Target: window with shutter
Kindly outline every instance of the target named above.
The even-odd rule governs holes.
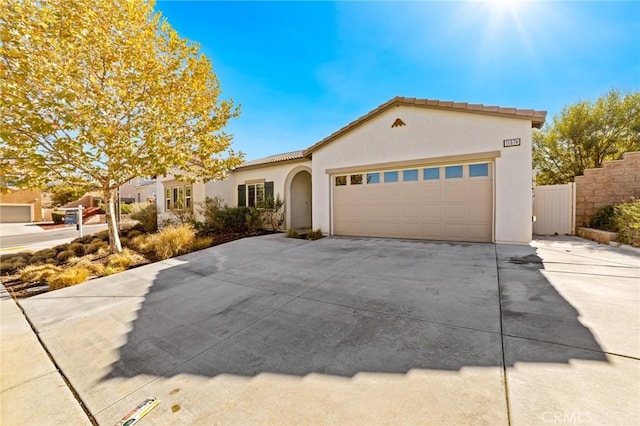
[[[242,184],[244,185],[238,185],[238,207],[242,207],[246,206],[246,185]]]

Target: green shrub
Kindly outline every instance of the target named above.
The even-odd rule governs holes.
[[[192,225],[181,225],[177,226],[169,226],[164,228],[155,234],[150,235],[144,242],[144,251],[152,253],[157,259],[165,259],[190,252],[195,241],[195,231]],[[141,238],[136,236],[136,239]]]
[[[120,213],[123,214],[123,215],[132,213],[133,208],[134,208],[133,204],[129,204],[121,203],[120,206]]]
[[[229,207],[223,204],[222,199],[216,198],[206,197],[205,201],[199,204],[198,212],[203,216],[204,220],[200,225],[203,231],[207,232],[226,233],[241,233],[254,232],[261,227],[263,223],[261,212],[255,208],[251,207]]]
[[[131,245],[131,241],[129,238],[125,237],[120,237],[121,246],[124,248],[124,247],[128,247]]]
[[[64,224],[65,214],[63,211],[62,213],[58,212],[52,212],[52,219],[55,224]]]
[[[275,198],[269,197],[263,201],[258,203],[257,207],[261,212],[265,222],[271,227],[273,231],[277,231],[284,222],[285,217],[283,212],[284,204],[284,200],[281,199],[278,193]]]
[[[257,223],[261,222],[260,217],[259,219],[260,214],[255,208],[247,207],[228,207],[219,212],[216,219],[218,231],[226,233],[241,233],[250,232],[249,226],[257,229]]]
[[[297,231],[293,229],[289,229],[287,232],[287,237],[290,238],[299,238],[299,235]]]
[[[197,210],[204,219],[200,225],[204,231],[218,231],[218,215],[221,210],[228,208],[220,198],[207,196],[203,202],[197,203]]]
[[[68,251],[61,251],[61,252],[57,254],[56,259],[59,263],[64,263],[68,261],[70,259],[74,257],[77,257],[75,253],[70,250],[66,250]]]
[[[133,210],[129,217],[134,220],[138,221],[139,223],[147,233],[151,233],[156,232],[158,227],[157,218],[158,213],[156,203],[144,205],[138,205],[134,206]]]
[[[63,269],[53,265],[31,265],[23,268],[20,272],[20,280],[27,283],[48,283],[51,277],[63,271]]]
[[[85,245],[78,243],[73,243],[69,245],[67,250],[71,251],[78,257],[84,256],[86,250]]]
[[[89,269],[79,266],[66,269],[48,278],[49,290],[55,290],[74,285],[81,283],[85,281],[89,278],[90,274]]]
[[[245,215],[246,231],[250,233],[254,233],[263,226],[263,214],[260,210],[253,208],[249,208]],[[275,230],[278,228],[274,228],[274,232]]]
[[[618,233],[617,240],[618,242],[635,246],[640,247],[640,198],[632,198],[616,206],[615,207],[615,213],[614,222]]]
[[[591,228],[612,232],[616,232],[615,217],[616,212],[614,206],[608,205],[603,207],[596,211],[590,221],[589,226]]]
[[[321,238],[323,238],[323,234],[321,230],[319,229],[315,230],[311,230],[307,235],[307,239],[310,240],[317,240]]]

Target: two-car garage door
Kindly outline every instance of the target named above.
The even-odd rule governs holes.
[[[338,235],[429,239],[438,240],[491,242],[493,238],[493,162],[488,162],[458,164],[435,165],[374,171],[365,170],[333,175],[331,179],[333,190],[333,234]]]
[[[32,221],[32,205],[0,205],[0,223],[26,223]]]

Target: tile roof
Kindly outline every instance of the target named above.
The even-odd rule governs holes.
[[[512,118],[530,120],[533,128],[541,128],[544,123],[547,112],[528,109],[507,108],[496,106],[488,106],[481,104],[471,104],[463,102],[442,101],[436,100],[399,97],[395,97],[380,106],[348,124],[342,128],[303,151],[303,155],[308,156],[318,148],[330,142],[377,115],[395,106],[400,105],[439,109],[505,117]]]
[[[236,170],[249,167],[289,161],[293,160],[302,159],[306,157],[303,150],[297,150],[299,151],[294,151],[270,156],[263,158],[248,161],[243,163],[235,169]]]

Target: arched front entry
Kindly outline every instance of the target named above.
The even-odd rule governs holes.
[[[290,181],[289,189],[288,215],[288,227],[295,229],[308,229],[312,227],[312,188],[311,175],[307,168],[292,172],[293,177]]]

